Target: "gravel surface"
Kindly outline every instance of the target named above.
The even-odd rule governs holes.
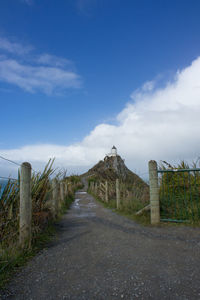
[[[48,248],[44,249],[25,266],[20,271],[10,283],[5,291],[0,294],[0,299],[23,299],[27,300],[54,299],[157,299],[200,299],[200,229],[188,227],[144,227],[103,207],[84,191],[76,192],[75,201],[71,208],[58,225],[58,234],[50,244]]]

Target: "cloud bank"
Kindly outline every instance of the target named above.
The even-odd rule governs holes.
[[[131,94],[130,100],[122,111],[116,117],[117,125],[108,124],[104,123],[97,126],[81,141],[70,146],[50,145],[30,145],[17,149],[9,150],[1,149],[0,154],[18,161],[29,161],[38,167],[42,165],[51,157],[56,157],[56,163],[60,166],[65,167],[70,171],[80,172],[85,171],[99,160],[104,158],[105,154],[109,152],[112,145],[116,146],[120,155],[125,158],[127,166],[140,175],[146,172],[149,159],[173,161],[179,162],[182,158],[188,161],[197,159],[200,155],[200,143],[199,139],[200,117],[200,57],[193,61],[191,65],[182,70],[177,71],[175,77],[162,88],[157,87],[156,82],[152,81],[144,83],[142,87]]]
[[[47,95],[51,95],[63,93],[67,89],[71,88],[75,89],[80,88],[81,84],[80,76],[72,69],[72,62],[64,58],[62,58],[46,53],[38,55],[32,46],[25,46],[17,42],[13,42],[8,39],[0,37],[0,81],[17,86],[27,92],[34,93],[39,92]]]

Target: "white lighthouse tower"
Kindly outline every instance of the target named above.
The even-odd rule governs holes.
[[[110,156],[113,157],[117,156],[117,149],[114,145],[111,150]]]
[[[117,151],[117,149],[114,145],[111,149],[111,151],[108,155],[107,153],[104,159],[105,160],[106,160],[110,157],[117,157],[118,156]]]

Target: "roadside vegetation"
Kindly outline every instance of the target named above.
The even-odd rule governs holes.
[[[2,192],[1,187],[0,188],[0,266],[0,288],[2,288],[9,277],[16,269],[18,267],[22,265],[39,250],[50,240],[55,233],[55,229],[54,225],[68,208],[74,199],[74,194],[76,190],[82,187],[79,176],[74,175],[66,177],[66,174],[59,172],[55,175],[55,170],[53,166],[54,160],[49,160],[43,172],[39,173],[33,173],[31,178],[32,214],[32,244],[30,249],[19,249],[19,214],[20,180],[20,172],[18,175],[18,179],[14,181],[9,179]],[[67,187],[67,191],[63,202],[56,219],[53,216],[49,203],[52,197],[52,186],[51,182],[53,177],[59,182],[65,183]]]
[[[176,165],[171,165],[164,161],[160,166],[160,170],[167,171],[160,174],[159,178],[160,194],[160,202],[161,218],[167,218],[178,221],[182,221],[187,223],[196,224],[200,224],[200,171],[198,171],[198,167],[197,163],[193,163],[191,166],[187,163],[183,161]]]
[[[162,221],[177,224],[182,224],[196,226],[200,226],[200,172],[197,163],[194,163],[190,166],[187,162],[183,161],[176,165],[171,165],[163,160],[159,167],[159,171],[166,171],[159,174],[159,190],[160,202],[161,224],[166,225],[167,223],[162,224]],[[97,200],[102,202],[105,206],[115,210],[119,213],[140,223],[146,225],[150,224],[149,188],[147,184],[133,176],[127,180],[119,177],[119,193],[120,203],[117,208],[116,183],[116,175],[111,168],[104,171],[105,178],[97,173],[89,177],[88,182],[88,190]],[[145,207],[149,207],[138,215],[137,213]],[[107,198],[106,195],[106,183],[107,185]]]
[[[118,208],[117,207],[116,194],[116,190],[115,181],[112,180],[108,181],[108,201],[105,201],[105,188],[99,181],[97,177],[92,177],[88,179],[88,192],[94,196],[96,200],[100,202],[106,207],[112,209],[118,213],[138,222],[144,225],[150,225],[150,211],[145,211],[140,215],[136,215],[136,213],[149,204],[148,189],[147,191],[146,185],[139,185],[128,183],[121,181],[119,185],[120,195],[120,204]],[[91,189],[92,186],[96,186],[96,189],[93,188]],[[143,197],[143,201],[141,201],[141,194]],[[145,187],[145,193],[143,189],[144,189]],[[144,197],[145,194],[146,192],[146,196]]]

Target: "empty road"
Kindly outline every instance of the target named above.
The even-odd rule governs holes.
[[[75,201],[71,208],[58,225],[58,233],[48,247],[44,249],[25,266],[15,276],[8,286],[6,291],[1,293],[0,299],[48,300],[65,299],[159,299],[200,299],[200,230],[189,227],[144,227],[105,208],[83,190],[76,193]]]

